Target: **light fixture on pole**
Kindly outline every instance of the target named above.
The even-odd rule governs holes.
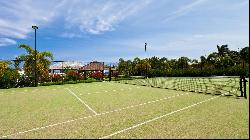
[[[39,28],[36,26],[32,26],[32,27],[35,31],[35,86],[37,86],[37,56],[36,43],[36,30]]]

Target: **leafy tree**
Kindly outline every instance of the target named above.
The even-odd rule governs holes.
[[[200,66],[201,70],[202,70],[207,62],[206,58],[204,57],[206,56],[201,56],[200,59],[201,59]]]
[[[236,51],[231,51],[230,50],[229,55],[233,62],[233,65],[237,65],[240,64],[240,58],[241,60],[240,53]]]
[[[217,66],[219,62],[219,60],[218,53],[214,52],[210,54],[209,54],[207,58],[207,61],[210,66],[212,66],[213,69],[214,67],[217,68],[219,67]]]
[[[199,64],[197,59],[193,59],[192,61],[191,59],[191,68],[195,69],[199,67]]]
[[[7,66],[11,63],[10,62],[4,61],[0,61],[0,76],[1,78],[7,69],[9,67]]]
[[[128,76],[135,75],[140,75],[144,76],[146,72],[147,67],[147,72],[149,76],[200,76],[223,75],[234,75],[247,74],[249,70],[245,68],[249,63],[249,47],[245,47],[239,52],[228,49],[228,45],[220,45],[222,46],[217,45],[217,52],[209,53],[207,59],[204,55],[200,57],[200,62],[196,59],[190,59],[184,56],[177,59],[171,59],[169,60],[165,57],[161,58],[154,56],[148,59],[141,59],[137,57],[132,60],[127,60],[119,59],[118,69],[120,74],[123,74]],[[241,62],[244,67],[241,67]]]
[[[178,59],[178,68],[183,69],[187,69],[189,66],[189,64],[188,64],[191,60],[189,58],[185,57],[182,57]]]
[[[12,63],[8,61],[0,61],[0,88],[7,88],[16,87],[18,83],[19,74],[17,70],[16,69],[12,69],[8,66]]]
[[[240,52],[240,57],[243,63],[243,69],[245,67],[245,63],[248,63],[249,65],[249,47],[247,47],[243,48]]]

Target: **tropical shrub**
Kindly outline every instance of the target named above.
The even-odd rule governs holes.
[[[77,71],[73,70],[69,70],[66,72],[66,76],[65,80],[68,81],[74,81],[78,80],[79,75]]]
[[[52,82],[58,82],[63,80],[63,77],[59,74],[53,74],[52,77]]]
[[[8,68],[6,69],[3,71],[2,70],[2,74],[0,78],[0,88],[9,88],[16,87],[18,86],[18,82],[19,74],[17,70]]]
[[[90,78],[95,78],[93,79],[101,80],[102,76],[102,72],[100,71],[94,71],[90,74]]]

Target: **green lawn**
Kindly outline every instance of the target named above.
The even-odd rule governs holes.
[[[94,83],[87,83],[47,86],[12,89],[0,89],[0,137],[3,138],[249,138],[249,118],[248,109],[249,100],[232,96],[220,96],[211,94],[199,93],[184,91],[159,88],[155,88],[148,86],[141,86],[111,82],[96,82]]]

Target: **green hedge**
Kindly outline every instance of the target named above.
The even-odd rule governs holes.
[[[202,69],[204,70],[196,69],[178,69],[167,72],[161,72],[157,71],[149,72],[148,76],[151,77],[161,77],[165,76],[174,77],[199,77],[212,76],[216,75],[217,76],[237,76],[244,75],[248,77],[249,75],[249,69],[243,68],[236,66],[232,67],[223,69]],[[155,73],[158,72],[160,73]]]
[[[44,86],[57,85],[70,84],[85,83],[100,82],[102,81],[98,80],[90,78],[91,79],[83,80],[71,81],[67,81],[61,82],[63,81],[53,82],[48,82],[40,83],[39,86]]]

